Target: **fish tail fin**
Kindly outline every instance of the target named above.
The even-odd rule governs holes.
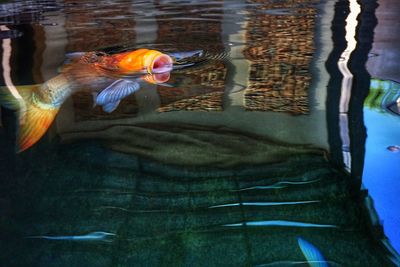
[[[48,105],[42,105],[39,103],[35,103],[33,95],[34,90],[38,89],[41,85],[30,85],[28,86],[19,86],[15,87],[16,90],[12,94],[9,88],[1,88],[0,93],[0,104],[6,108],[14,110],[18,112],[18,122],[19,120],[17,152],[21,152],[29,148],[39,140],[46,132],[54,120],[55,117],[58,112],[59,108]]]
[[[43,108],[35,105],[32,103],[28,107],[24,115],[24,117],[20,118],[20,121],[18,137],[18,152],[21,152],[29,148],[39,140],[46,132],[53,122],[55,117],[58,112],[59,108]]]

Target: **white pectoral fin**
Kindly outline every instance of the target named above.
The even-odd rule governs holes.
[[[114,111],[118,106],[120,102],[119,100],[115,102],[110,102],[103,105],[102,107],[103,111],[108,112],[106,113],[110,113]]]
[[[103,106],[110,103],[114,103],[118,102],[127,96],[131,94],[140,89],[140,87],[139,82],[122,79],[120,79],[115,81],[99,93],[96,98],[96,103],[97,105],[101,105]]]

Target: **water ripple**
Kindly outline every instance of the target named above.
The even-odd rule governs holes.
[[[108,242],[112,242],[114,237],[117,236],[115,235],[117,234],[100,231],[95,231],[97,232],[93,232],[83,235],[78,235],[58,236],[49,236],[45,235],[41,236],[31,236],[25,238],[34,239],[44,239],[48,240],[67,241],[97,241]]]
[[[273,226],[292,227],[302,227],[307,228],[311,227],[318,228],[338,228],[338,226],[336,225],[324,224],[319,224],[300,222],[295,221],[277,220],[269,220],[267,221],[253,221],[237,223],[223,225],[223,226],[230,227],[252,226],[258,227],[259,226],[263,227],[266,226]]]
[[[292,205],[307,204],[314,203],[318,203],[321,201],[319,200],[312,200],[310,201],[301,201],[281,202],[248,202],[236,203],[224,204],[212,206],[208,207],[211,208],[220,208],[224,207],[243,206],[273,206]]]

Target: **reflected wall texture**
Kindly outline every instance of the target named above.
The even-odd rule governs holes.
[[[64,0],[64,10],[66,18],[65,28],[68,36],[68,43],[66,49],[69,52],[76,52],[95,51],[128,43],[133,43],[136,37],[134,13],[134,8],[131,2],[127,1],[114,1],[111,6],[109,1],[96,1],[92,0],[80,2],[69,0]]]
[[[174,45],[174,48],[183,51],[190,51],[194,48],[202,50],[209,55],[209,60],[202,66],[182,70],[178,72],[171,77],[171,81],[177,83],[177,87],[173,88],[158,86],[158,92],[160,96],[161,107],[157,110],[160,112],[186,110],[187,111],[222,111],[227,68],[222,58],[218,56],[224,55],[225,49],[221,34],[222,32],[223,0],[217,0],[209,4],[203,3],[187,5],[183,5],[179,2],[159,1],[155,1],[155,5],[160,15],[156,16],[158,28],[157,43]],[[179,18],[175,16],[179,13]]]
[[[309,69],[314,50],[314,30],[316,10],[314,6],[302,6],[302,4],[310,4],[310,1],[271,2],[253,0],[248,2],[261,4],[255,8],[249,9],[249,20],[247,24],[245,58],[251,61],[248,86],[245,91],[245,105],[247,110],[288,112],[292,114],[307,114],[309,109],[308,104],[308,94],[311,77]]]

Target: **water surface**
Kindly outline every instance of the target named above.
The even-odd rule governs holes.
[[[380,178],[363,178],[363,172],[378,174],[368,170],[379,155],[371,148],[370,142],[377,144],[372,137],[366,140],[366,125],[371,125],[370,120],[379,120],[381,124],[367,127],[373,137],[373,129],[398,123],[398,115],[384,116],[369,111],[366,103],[371,78],[365,67],[373,40],[373,30],[376,24],[376,1],[259,1],[255,0],[215,1],[8,1],[1,4],[2,72],[3,90],[11,96],[13,86],[21,95],[30,85],[41,84],[58,75],[70,53],[96,51],[114,54],[141,48],[155,49],[171,55],[182,54],[165,84],[143,83],[138,91],[123,98],[114,112],[107,112],[100,106],[95,106],[92,94],[83,88],[64,100],[51,126],[43,137],[24,152],[16,153],[18,138],[18,112],[2,101],[0,134],[1,218],[1,257],[6,266],[308,266],[317,257],[323,266],[395,266],[398,262],[395,223],[382,223],[380,219],[388,210],[396,217],[395,197],[390,204],[375,203],[362,186],[364,179],[375,182]],[[393,170],[384,175],[392,180],[397,157],[389,164]],[[388,130],[383,136],[395,136],[396,131]],[[380,187],[368,182],[372,193]],[[378,146],[382,154],[387,147]]]

